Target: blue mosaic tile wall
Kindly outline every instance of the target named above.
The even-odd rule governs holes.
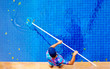
[[[0,56],[0,61],[18,61],[37,62],[47,62],[46,56],[46,52],[48,48],[49,47],[53,44],[58,42],[40,30],[36,28],[32,30],[26,25],[26,21],[27,17],[32,17],[35,21],[34,23],[50,33],[59,39],[60,39],[65,43],[75,50],[76,50],[81,54],[90,60],[94,62],[101,62],[110,61],[110,41],[109,43],[110,37],[110,21],[109,23],[110,17],[110,1],[108,0],[18,0],[0,0],[0,51],[1,49]],[[63,45],[58,45],[56,48],[57,52],[60,54],[68,61],[71,59],[73,51]],[[83,61],[87,61],[77,55],[76,57],[76,61],[79,62]]]

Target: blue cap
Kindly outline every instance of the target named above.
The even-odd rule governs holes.
[[[51,47],[48,49],[49,54],[51,57],[55,57],[56,56],[56,52],[55,48]]]

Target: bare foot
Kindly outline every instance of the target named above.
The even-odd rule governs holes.
[[[53,68],[53,66],[49,65],[50,68]]]
[[[64,67],[63,66],[62,64],[61,66],[57,66],[60,68]]]

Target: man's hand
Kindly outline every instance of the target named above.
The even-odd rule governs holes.
[[[78,51],[74,51],[73,56],[76,56],[78,53]]]
[[[59,39],[58,44],[61,44],[62,42],[62,40],[60,40]]]
[[[54,48],[58,45],[62,43],[62,41],[60,40],[55,44],[54,44],[51,46],[49,46]]]

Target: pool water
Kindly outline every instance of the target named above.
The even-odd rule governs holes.
[[[34,23],[42,28],[54,36],[61,40],[75,50],[76,50],[81,54],[93,62],[101,62],[110,61],[110,41],[109,43],[110,37],[110,22],[109,24],[110,16],[110,11],[109,9],[110,5],[110,1],[108,0],[18,0],[20,1],[14,0],[1,0],[0,3],[0,50],[1,48],[0,57],[0,61],[14,61],[19,62],[17,61],[36,62],[47,62],[46,56],[46,52],[49,47],[53,44],[58,42],[40,30],[34,27],[34,29],[30,29],[26,24],[26,20],[29,16],[35,20]],[[63,56],[65,60],[69,61],[71,59],[73,51],[61,44],[56,47],[57,52]],[[77,55],[75,60],[78,62],[82,62],[80,61],[87,62],[83,58]]]

